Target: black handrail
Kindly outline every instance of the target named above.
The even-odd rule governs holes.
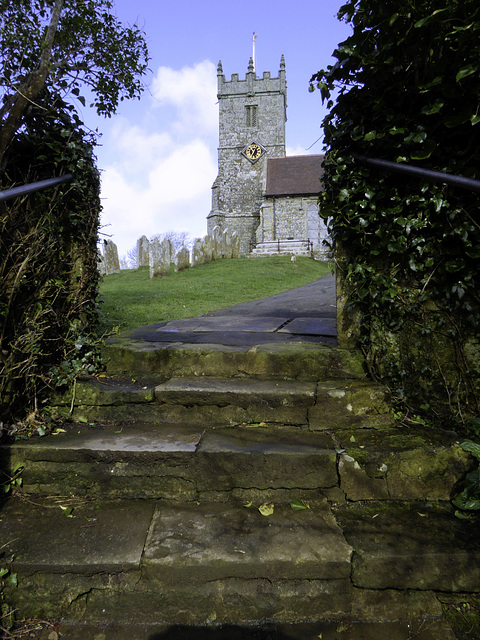
[[[473,179],[454,175],[443,172],[430,170],[410,165],[374,158],[370,158],[362,155],[352,154],[354,159],[366,165],[414,176],[427,179],[433,182],[440,182],[467,189],[480,192],[480,181]]]
[[[63,176],[48,179],[8,189],[0,192],[0,202],[6,201],[14,198],[32,193],[64,183],[68,183],[72,181],[74,177],[72,174],[66,174]]]

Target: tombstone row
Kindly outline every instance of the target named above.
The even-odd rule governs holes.
[[[171,240],[167,238],[160,240],[156,238],[150,241],[144,236],[137,241],[137,266],[149,266],[151,278],[169,274],[172,263],[176,272],[184,270],[192,266],[197,266],[212,261],[225,258],[240,257],[240,243],[237,234],[230,234],[228,230],[222,231],[216,227],[211,235],[207,235],[203,238],[198,238],[193,241],[191,253],[187,247],[183,246],[176,252]]]
[[[196,266],[220,259],[240,257],[240,240],[236,233],[231,234],[228,230],[222,231],[216,226],[211,234],[202,238],[198,238],[193,241],[191,253],[187,247],[183,246],[176,252],[173,242],[168,237],[161,240],[156,237],[149,241],[145,235],[138,239],[136,247],[137,261],[137,267],[149,266],[151,278],[169,274],[173,263],[174,271],[182,271],[192,266]],[[100,256],[100,264],[99,268],[102,275],[107,275],[120,272],[120,264],[117,247],[113,241],[107,239],[103,246],[103,252]]]

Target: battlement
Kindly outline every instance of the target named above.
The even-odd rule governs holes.
[[[264,93],[276,92],[286,94],[286,84],[285,61],[283,54],[280,63],[280,68],[278,77],[271,77],[271,71],[264,71],[262,77],[257,77],[252,58],[250,59],[245,79],[240,79],[238,73],[233,73],[230,80],[226,80],[221,61],[219,61],[217,69],[218,99],[232,95]]]

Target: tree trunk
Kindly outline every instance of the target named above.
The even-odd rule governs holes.
[[[4,169],[4,157],[9,144],[20,125],[22,117],[26,108],[30,102],[34,101],[43,87],[48,74],[50,65],[52,48],[57,29],[60,16],[63,6],[65,0],[56,0],[52,12],[50,21],[43,44],[42,51],[37,69],[30,74],[25,82],[18,88],[11,100],[11,105],[0,130],[0,167]]]

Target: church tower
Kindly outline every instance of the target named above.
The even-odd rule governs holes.
[[[219,120],[218,175],[212,187],[212,209],[207,219],[207,233],[212,235],[214,227],[236,233],[240,239],[241,253],[248,254],[250,250],[250,243],[255,241],[256,230],[259,224],[262,200],[266,185],[267,158],[285,157],[286,89],[285,60],[282,54],[278,77],[272,78],[269,71],[263,72],[263,77],[257,77],[251,57],[244,81],[235,72],[229,81],[225,79],[221,61],[218,65],[217,76],[218,88]]]

